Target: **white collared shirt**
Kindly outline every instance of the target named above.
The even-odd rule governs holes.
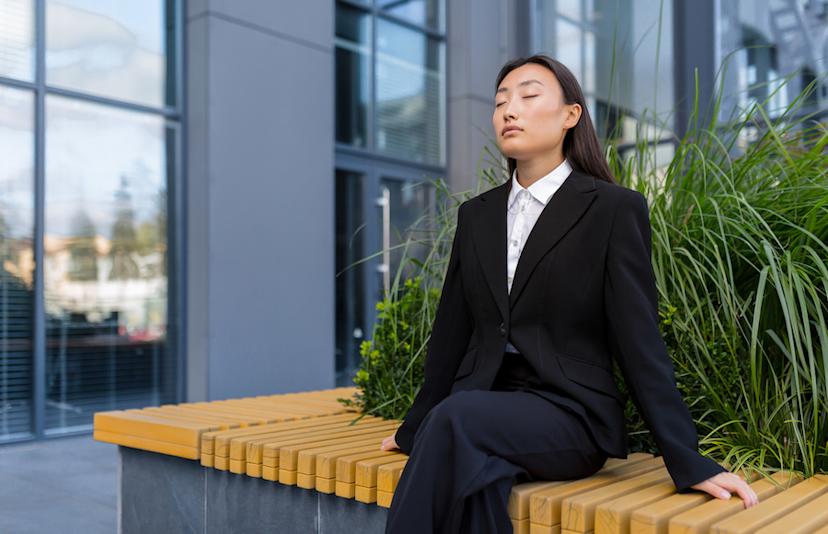
[[[517,180],[517,169],[512,174],[512,182],[507,204],[507,284],[510,293],[515,272],[519,258],[528,237],[540,214],[547,204],[549,200],[573,170],[566,157],[563,162],[545,176],[531,184],[527,189],[521,186]],[[519,352],[514,346],[507,342],[506,350],[512,352]]]

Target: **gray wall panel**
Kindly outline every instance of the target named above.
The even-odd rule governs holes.
[[[333,78],[332,31],[328,33],[328,47],[302,43],[210,12],[189,22],[189,77],[190,123],[188,194],[189,205],[188,340],[189,400],[214,399],[334,387],[334,299]],[[323,27],[333,13],[321,14],[317,6],[306,6],[305,17],[317,17]],[[198,54],[207,57],[206,65],[199,64]],[[202,136],[193,131],[198,123]]]
[[[456,191],[474,188],[477,182],[476,166],[487,167],[498,163],[490,161],[479,163],[481,157],[485,158],[484,147],[488,145],[494,154],[499,154],[490,122],[494,111],[494,86],[495,78],[502,64],[516,55],[525,48],[523,42],[528,43],[529,35],[516,33],[518,9],[525,9],[524,3],[513,0],[454,0],[447,3],[447,33],[448,111],[449,115],[448,134],[448,173],[450,186]]]

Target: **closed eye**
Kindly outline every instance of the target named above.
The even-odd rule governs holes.
[[[527,95],[522,98],[533,98],[538,96],[540,95]],[[495,107],[499,107],[499,106],[504,103],[503,102],[497,103]]]

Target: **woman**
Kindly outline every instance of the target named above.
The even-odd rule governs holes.
[[[678,493],[700,490],[726,500],[736,491],[747,508],[759,502],[755,493],[740,477],[698,453],[696,427],[675,383],[674,370],[658,328],[657,295],[651,261],[651,232],[646,198],[638,192],[615,184],[602,153],[577,80],[563,64],[542,54],[508,62],[498,74],[492,123],[501,152],[507,156],[512,179],[461,204],[447,271],[426,355],[424,383],[399,429],[382,442],[382,450],[400,449],[409,455],[389,509],[386,533],[469,532],[512,532],[506,505],[512,485],[523,481],[576,479],[595,474],[609,457],[627,457],[624,404],[613,379],[611,359],[617,360],[634,401],[654,437]]]

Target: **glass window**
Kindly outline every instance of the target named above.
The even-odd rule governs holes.
[[[362,147],[368,146],[368,123],[370,115],[371,89],[372,74],[371,69],[371,19],[370,15],[347,5],[337,4],[336,8],[335,63],[335,77],[336,141]]]
[[[0,76],[30,81],[34,79],[34,9],[33,0],[0,0]]]
[[[569,18],[574,21],[580,22],[582,18],[581,8],[582,10],[582,0],[557,0],[557,11],[559,14]]]
[[[564,63],[575,75],[582,87],[599,134],[607,138],[611,136],[621,150],[634,149],[636,131],[644,132],[650,141],[668,140],[673,125],[672,16],[672,2],[668,0],[559,0],[555,2],[539,2],[536,20],[536,49]],[[648,124],[647,128],[638,129],[634,126],[642,121]]]
[[[443,43],[419,32],[386,20],[377,19],[377,131],[376,146],[377,150],[389,155],[409,160],[443,165],[445,161],[444,147],[445,89],[444,56],[445,48]]]
[[[556,55],[556,59],[568,67],[583,86],[583,52],[581,38],[584,31],[582,28],[562,18],[558,18],[556,22],[555,45]]]
[[[34,220],[33,95],[28,91],[0,86],[0,200],[0,442],[26,436],[32,432],[33,312],[34,301],[33,288],[34,265],[33,228]]]
[[[167,50],[173,38],[171,8],[173,2],[124,2],[116,0],[46,0],[46,81],[51,85],[156,107],[175,104],[173,76],[169,73],[174,71],[172,57]]]
[[[434,29],[441,32],[445,30],[445,5],[444,0],[377,0],[378,7],[386,12],[410,21],[416,24]]]
[[[725,64],[724,88],[719,117],[726,122],[736,114],[757,104],[762,104],[772,118],[781,114],[815,78],[814,73],[824,72],[825,35],[828,30],[824,2],[796,2],[760,3],[736,0],[717,4],[719,8],[719,56]],[[824,88],[818,86],[803,104],[806,112],[826,108]]]
[[[167,183],[173,164],[168,157],[176,138],[160,116],[118,109],[58,96],[48,96],[46,110],[46,176],[44,252],[46,331],[46,430],[52,434],[90,425],[94,411],[138,407],[175,401],[175,359],[167,341],[168,307],[167,230]]]

